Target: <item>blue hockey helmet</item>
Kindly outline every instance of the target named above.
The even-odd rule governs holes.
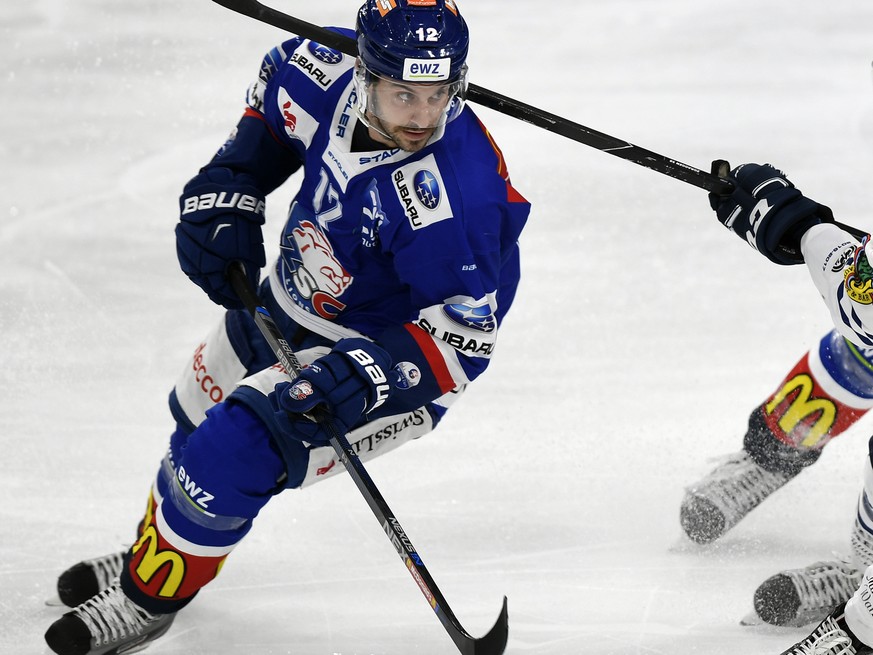
[[[380,109],[371,99],[371,85],[377,80],[386,80],[398,84],[415,84],[430,85],[433,89],[435,103],[439,103],[441,114],[431,126],[436,128],[457,117],[463,108],[467,84],[466,78],[467,70],[466,59],[469,46],[469,32],[466,24],[453,0],[367,0],[358,13],[356,29],[359,58],[355,81],[357,92],[357,113],[364,123],[384,134],[383,130],[368,119],[368,115],[381,119]]]
[[[466,71],[466,60],[469,44],[468,29],[453,0],[367,0],[358,13],[356,29],[359,57],[368,71],[379,76],[410,82],[454,82],[462,79]]]

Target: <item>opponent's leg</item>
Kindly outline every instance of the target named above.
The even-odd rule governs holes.
[[[729,457],[705,477],[688,487],[680,511],[680,522],[686,534],[697,543],[708,543],[722,536],[772,493],[783,486],[803,469],[816,461],[827,442],[852,425],[873,406],[873,369],[867,354],[860,352],[833,330],[821,340],[819,347],[811,350],[795,366],[773,394],[751,414],[742,450]]]
[[[762,621],[775,625],[798,626],[823,619],[833,607],[848,600],[852,596],[861,580],[863,571],[873,564],[873,473],[873,452],[868,456],[864,469],[864,485],[859,497],[850,540],[851,556],[818,562],[803,568],[783,571],[767,579],[756,590],[754,596],[755,611]],[[869,445],[873,451],[873,437]]]

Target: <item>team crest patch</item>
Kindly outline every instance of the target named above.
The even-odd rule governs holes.
[[[869,305],[873,304],[873,270],[864,252],[859,249],[859,253],[853,264],[847,267],[844,273],[844,284],[847,295],[854,301],[863,305]]]
[[[305,400],[314,394],[314,389],[311,383],[307,380],[298,380],[288,389],[287,393],[290,398],[294,400],[301,401]]]
[[[414,364],[408,361],[404,361],[397,364],[393,370],[396,373],[397,379],[394,386],[401,389],[409,389],[419,384],[421,380],[421,370]]]

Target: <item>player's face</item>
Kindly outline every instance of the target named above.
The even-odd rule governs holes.
[[[397,147],[410,152],[416,152],[424,147],[434,132],[444,121],[446,110],[454,92],[453,86],[446,84],[414,84],[381,79],[369,85],[370,105],[367,118],[378,127]]]

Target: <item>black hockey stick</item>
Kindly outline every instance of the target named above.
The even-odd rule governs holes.
[[[474,638],[461,626],[426,568],[417,551],[389,507],[344,434],[335,427],[328,412],[316,412],[314,417],[330,436],[330,443],[367,502],[418,586],[462,655],[499,655],[504,652],[508,638],[508,620],[507,599],[505,596],[500,614],[491,630],[482,638]],[[301,366],[293,350],[283,336],[268,311],[263,307],[257,294],[249,282],[241,265],[237,263],[230,267],[228,276],[236,294],[243,302],[280,363],[292,379],[299,374]]]
[[[565,137],[643,166],[711,192],[728,194],[734,186],[727,180],[590,128],[474,84],[470,84],[466,96],[467,100],[529,123]],[[244,15],[353,56],[357,56],[357,45],[354,40],[338,33],[293,17],[267,6],[256,0],[212,0],[218,4]]]
[[[466,96],[468,100],[578,142],[629,161],[718,195],[729,195],[735,186],[726,177],[707,172],[635,145],[627,141],[603,133],[522,102],[470,83]],[[291,16],[267,6],[256,0],[212,0],[218,4],[244,15],[353,56],[357,56],[357,45],[354,40],[341,34]],[[867,232],[835,221],[834,223],[860,240]]]

